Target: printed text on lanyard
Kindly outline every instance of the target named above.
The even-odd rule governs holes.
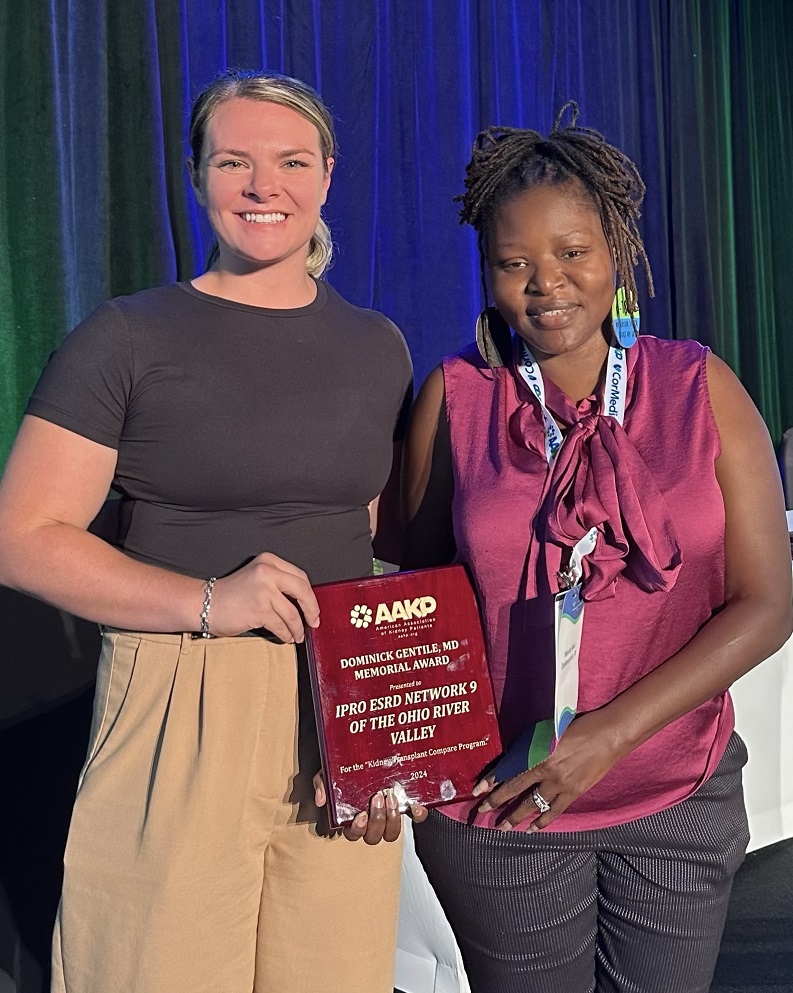
[[[583,559],[594,550],[598,536],[598,529],[594,526],[573,547],[568,567],[559,573],[561,592],[555,596],[555,679],[554,740],[558,740],[576,715],[578,694],[578,659],[580,650],[585,603],[580,597]],[[545,456],[550,467],[562,444],[564,437],[545,403],[544,381],[540,369],[527,345],[522,341],[518,372],[539,401],[544,427]],[[627,385],[627,367],[624,348],[613,344],[609,349],[602,405],[602,414],[613,417],[622,425],[624,419]]]
[[[545,454],[548,464],[552,463],[563,441],[563,437],[560,429],[545,403],[545,393],[543,376],[538,365],[526,343],[522,342],[518,371],[524,381],[539,401],[544,427]],[[627,390],[627,366],[624,348],[613,344],[609,349],[603,400],[603,414],[613,417],[621,424],[623,423]]]

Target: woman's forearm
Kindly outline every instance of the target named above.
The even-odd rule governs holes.
[[[620,754],[626,754],[676,719],[729,688],[735,681],[780,648],[790,635],[793,628],[793,613],[789,602],[768,602],[767,598],[753,596],[734,599],[706,624],[685,647],[602,708],[601,713],[606,716]]]
[[[15,530],[5,529],[0,538],[0,583],[33,596],[78,616],[114,627],[161,632],[199,630],[204,581],[136,561],[97,537],[73,525],[53,522]]]

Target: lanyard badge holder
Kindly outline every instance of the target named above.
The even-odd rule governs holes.
[[[565,588],[556,595],[554,604],[555,678],[554,718],[540,721],[527,727],[499,761],[493,771],[495,782],[503,782],[540,763],[553,751],[561,735],[576,715],[578,698],[578,665],[585,604],[580,596],[583,558],[596,547],[598,529],[594,527],[574,546],[568,568],[559,575],[560,585]]]
[[[559,574],[561,592],[555,596],[555,687],[554,736],[557,741],[576,715],[578,697],[579,659],[585,604],[580,595],[583,559],[594,550],[597,539],[597,528],[592,528],[573,548],[568,568]],[[628,310],[625,287],[618,287],[612,306],[612,327],[615,341],[609,349],[603,400],[603,413],[614,418],[621,424],[624,420],[627,385],[627,369],[625,351],[636,342],[640,323],[638,310]]]
[[[595,549],[598,531],[594,526],[574,546],[567,569],[559,574],[561,592],[556,595],[554,606],[555,662],[555,699],[553,720],[542,720],[528,727],[518,738],[499,761],[493,772],[496,782],[502,782],[537,764],[549,755],[561,735],[576,715],[578,702],[578,668],[585,603],[580,597],[583,559]],[[545,403],[545,391],[542,373],[525,342],[521,342],[517,371],[539,402],[544,430],[544,451],[547,463],[551,466],[564,440],[561,431]],[[625,349],[630,346],[617,340],[609,349],[602,412],[623,424],[627,390],[627,369]],[[624,288],[619,288],[612,316],[619,304],[632,332],[634,327],[626,310]],[[638,329],[638,311],[634,316]]]
[[[584,559],[596,546],[598,531],[594,527],[573,547],[568,568],[559,574],[561,592],[555,596],[554,626],[555,644],[555,698],[553,728],[553,738],[557,741],[576,715],[578,698],[578,666],[585,604],[581,597],[582,564]],[[613,417],[620,425],[624,422],[628,373],[625,350],[636,341],[635,331],[638,327],[638,310],[632,314],[627,310],[625,290],[622,286],[616,292],[612,312],[615,341],[609,348],[602,406],[603,415]],[[545,391],[542,373],[526,343],[522,342],[517,371],[539,402],[543,422],[545,457],[550,468],[563,442],[562,433],[545,403]]]
[[[554,737],[558,740],[576,715],[578,702],[579,659],[585,604],[580,595],[583,559],[595,549],[598,533],[597,527],[593,527],[573,548],[568,568],[558,574],[562,591],[556,595],[554,627],[555,639],[555,682]]]

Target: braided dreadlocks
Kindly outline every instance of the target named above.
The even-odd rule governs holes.
[[[644,266],[651,296],[654,291],[649,262],[637,225],[645,186],[634,163],[595,130],[577,126],[579,106],[571,100],[561,110],[547,139],[534,130],[495,126],[480,132],[475,141],[465,180],[466,193],[456,198],[462,205],[460,212],[461,223],[470,223],[478,233],[482,279],[485,286],[485,237],[497,210],[506,200],[536,185],[562,183],[579,180],[591,202],[598,209],[606,238],[614,253],[616,269],[625,291],[627,308],[630,313],[639,308],[634,269],[640,258]],[[563,126],[561,122],[568,108],[572,111],[569,123]]]

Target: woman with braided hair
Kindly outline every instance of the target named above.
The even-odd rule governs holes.
[[[577,126],[575,104],[568,124],[560,117],[547,138],[531,130],[492,127],[478,136],[467,172],[461,217],[477,230],[485,292],[493,302],[478,319],[477,344],[446,360],[426,380],[414,410],[407,449],[408,568],[466,561],[480,595],[505,753],[495,767],[484,772],[476,801],[446,806],[415,827],[416,848],[458,940],[474,993],[582,993],[593,991],[691,992],[709,989],[734,874],[749,840],[740,782],[746,751],[735,730],[728,686],[780,647],[791,632],[791,577],[782,493],[772,447],[760,415],[729,368],[697,342],[634,335],[633,319],[611,319],[617,286],[631,315],[637,302],[634,266],[641,261],[652,289],[649,265],[638,227],[644,185],[633,163],[595,131]]]

